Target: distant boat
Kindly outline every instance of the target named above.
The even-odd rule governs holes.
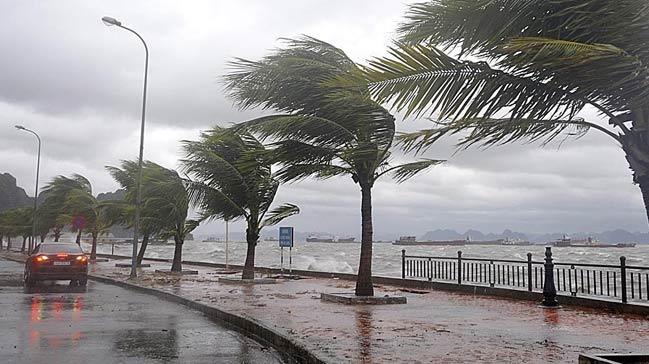
[[[335,239],[331,238],[322,238],[314,236],[310,236],[306,238],[306,241],[312,243],[333,243]]]
[[[355,238],[351,237],[349,238],[340,238],[336,241],[339,243],[353,243],[355,242]]]
[[[222,242],[225,240],[222,238],[213,237],[209,237],[201,241],[204,242]]]
[[[532,245],[530,241],[519,239],[513,239],[507,238],[503,240],[502,239],[500,245],[515,246],[525,246]]]

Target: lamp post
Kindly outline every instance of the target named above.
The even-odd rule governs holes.
[[[32,236],[28,248],[28,252],[30,255],[35,246],[35,243],[37,219],[37,215],[36,211],[37,207],[38,191],[39,176],[40,166],[41,142],[41,138],[35,131],[28,129],[21,125],[15,125],[15,128],[28,132],[36,136],[38,143],[37,165],[36,174],[34,200],[33,213],[32,220]]]
[[[140,39],[144,47],[145,53],[144,83],[143,90],[143,97],[141,117],[140,140],[138,167],[138,172],[136,182],[136,199],[135,220],[133,226],[134,235],[133,238],[133,244],[132,259],[130,277],[134,279],[137,275],[136,269],[137,263],[137,248],[139,233],[140,207],[141,203],[141,185],[144,142],[145,114],[146,110],[147,81],[148,71],[148,63],[149,55],[148,48],[145,41],[138,33],[131,29],[122,25],[121,22],[111,17],[104,16],[102,20],[106,26],[116,26],[132,33]]]

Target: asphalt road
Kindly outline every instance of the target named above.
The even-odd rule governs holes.
[[[219,363],[283,363],[280,356],[274,349],[264,346],[233,331],[186,307],[114,286],[90,281],[87,288],[70,287],[62,282],[52,285],[43,285],[29,292],[22,287],[22,264],[0,259],[0,363]]]

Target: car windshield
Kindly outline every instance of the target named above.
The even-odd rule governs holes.
[[[78,254],[83,253],[81,249],[78,245],[74,244],[42,244],[39,249],[39,253],[63,253]]]

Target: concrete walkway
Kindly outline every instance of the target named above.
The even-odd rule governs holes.
[[[311,278],[254,286],[242,286],[218,283],[219,274],[216,269],[184,265],[184,268],[199,270],[199,275],[176,276],[154,273],[155,269],[169,269],[170,263],[150,262],[152,267],[141,269],[139,278],[128,282],[173,293],[253,320],[282,334],[329,362],[378,363],[398,362],[419,363],[441,362],[448,363],[478,362],[575,363],[580,352],[635,352],[646,351],[646,340],[649,335],[649,319],[645,317],[607,313],[594,310],[573,308],[545,309],[529,302],[452,293],[440,291],[404,292],[397,287],[377,286],[376,295],[399,293],[408,297],[408,304],[383,306],[348,306],[320,301],[320,292],[352,292],[354,286],[353,282],[340,280]],[[94,264],[92,273],[124,282],[128,278],[129,268],[115,268],[115,261]]]

